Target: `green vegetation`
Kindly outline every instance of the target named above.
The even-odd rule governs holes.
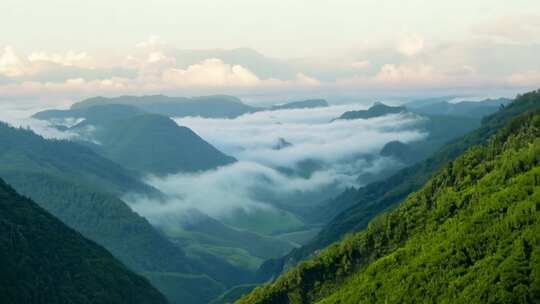
[[[140,193],[159,198],[161,194],[157,190],[146,185],[131,176],[136,174],[123,168],[115,163],[100,156],[91,150],[78,144],[65,141],[47,140],[27,130],[12,128],[4,124],[0,124],[0,174],[21,193],[31,198],[66,224],[88,238],[103,246],[130,268],[140,273],[151,273],[200,274],[204,273],[223,282],[234,284],[245,283],[252,275],[238,269],[221,258],[209,253],[196,258],[186,255],[180,246],[172,242],[145,219],[134,212],[118,197],[126,193]],[[194,299],[203,295],[193,294]],[[160,290],[167,287],[156,285]]]
[[[29,130],[17,129],[0,122],[0,169],[0,173],[11,172],[29,172],[39,174],[46,174],[56,178],[62,178],[69,181],[73,181],[104,192],[119,195],[127,192],[131,192],[148,195],[159,195],[157,190],[145,184],[134,177],[134,172],[125,169],[112,161],[101,156],[86,147],[68,141],[54,140],[46,140]]]
[[[163,230],[165,235],[183,248],[187,254],[195,256],[202,251],[208,252],[223,258],[232,265],[252,272],[259,267],[262,261],[270,258],[274,258],[282,256],[293,248],[293,244],[273,237],[260,235],[254,232],[236,229],[195,210],[191,212],[186,213],[187,220],[180,222],[176,226],[168,225]]]
[[[255,284],[246,284],[244,285],[239,285],[232,288],[226,291],[218,297],[211,301],[209,304],[225,304],[232,303],[244,295],[252,291],[257,285]]]
[[[205,275],[193,275],[173,273],[144,273],[144,276],[154,285],[160,287],[160,291],[166,296],[170,303],[175,304],[194,304],[207,303],[221,294],[225,290],[225,286],[222,284]]]
[[[298,231],[290,232],[285,233],[276,235],[277,238],[285,240],[294,244],[297,244],[298,246],[306,244],[308,242],[316,236],[320,230],[319,228],[306,228],[307,229]]]
[[[0,261],[0,303],[85,303],[142,303],[166,303],[166,299],[144,279],[129,270],[104,249],[66,226],[30,200],[19,195],[0,179]]]
[[[255,209],[247,211],[241,209],[234,211],[232,215],[222,220],[224,223],[242,230],[251,231],[263,235],[268,235],[292,230],[296,230],[303,227],[304,223],[296,216],[292,213],[288,211],[270,208],[268,209]]]
[[[134,212],[122,201],[117,197],[129,191],[143,191],[149,195],[158,195],[156,190],[131,177],[129,172],[113,162],[101,157],[89,149],[71,142],[47,140],[26,130],[12,128],[4,124],[0,124],[0,175],[18,191],[27,196],[68,225],[92,240],[105,247],[123,262],[134,270],[159,271],[191,271],[183,253],[166,239],[145,220]]]
[[[151,114],[145,114],[128,118],[124,120],[118,120],[99,126],[94,134],[95,139],[101,144],[94,148],[105,156],[130,169],[146,173],[161,175],[172,174],[180,172],[193,172],[207,170],[233,163],[235,159],[224,154],[205,141],[187,127],[178,126],[172,119],[161,115]]]
[[[481,127],[461,138],[448,143],[432,156],[411,167],[405,168],[388,178],[368,185],[358,189],[349,189],[328,204],[327,210],[331,208],[339,210],[343,210],[330,221],[313,240],[280,259],[270,260],[264,263],[258,271],[258,280],[265,281],[275,277],[285,270],[319,250],[340,239],[346,234],[364,229],[369,221],[383,211],[395,205],[404,199],[409,194],[419,189],[436,172],[446,164],[460,155],[471,146],[486,142],[488,138],[504,126],[512,119],[525,112],[533,109],[540,108],[540,92],[536,91],[519,96],[515,101],[491,115],[483,119]]]
[[[78,141],[105,157],[112,160],[126,168],[145,174],[165,175],[181,172],[194,172],[207,170],[233,163],[235,159],[224,154],[205,141],[188,128],[179,126],[170,118],[162,115],[154,114],[149,114],[136,107],[125,104],[119,104],[97,103],[97,105],[85,107],[75,107],[69,110],[53,110],[36,113],[33,118],[47,120],[53,124],[61,125],[65,119],[72,118],[84,119],[85,120],[67,129],[79,135]]]
[[[494,136],[469,149],[456,159],[443,167],[417,192],[409,195],[399,207],[372,220],[364,231],[346,237],[341,241],[323,250],[310,259],[303,262],[273,282],[242,298],[238,303],[401,303],[533,303],[540,300],[540,112],[536,109],[512,120]],[[540,92],[533,92],[518,98],[510,110],[498,113],[497,120],[487,119],[483,125],[499,125],[501,118],[509,119],[511,115],[539,103]],[[473,134],[468,139],[481,140]]]

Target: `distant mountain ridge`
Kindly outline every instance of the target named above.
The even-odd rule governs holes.
[[[84,144],[100,154],[127,168],[143,174],[163,175],[184,172],[191,172],[204,171],[233,163],[237,160],[225,154],[218,150],[187,127],[179,126],[169,117],[159,114],[148,113],[134,106],[125,104],[100,104],[86,107],[76,107],[75,109],[59,111],[55,110],[40,112],[34,115],[34,118],[48,120],[54,125],[57,124],[62,125],[62,119],[83,119],[78,124],[64,129],[79,134],[80,138],[73,139]]]
[[[170,117],[154,114],[144,114],[118,120],[98,126],[94,134],[96,139],[100,144],[95,147],[98,152],[126,167],[147,174],[163,175],[184,172],[195,172],[208,170],[234,163],[236,159],[225,154],[218,150],[187,127],[179,126]]]
[[[97,116],[106,116],[110,118],[118,114],[118,119],[127,115],[132,115],[137,111],[140,113],[146,113],[159,114],[170,117],[179,117],[225,118],[232,119],[245,114],[266,111],[326,107],[330,106],[325,99],[311,99],[289,102],[268,107],[257,107],[248,105],[244,103],[237,97],[224,95],[217,95],[194,97],[189,98],[185,97],[171,97],[163,95],[146,95],[142,96],[122,96],[109,98],[105,97],[93,97],[73,104],[69,110],[47,110],[39,112],[33,115],[33,118],[54,122],[69,118],[82,118],[94,121]]]
[[[389,106],[379,102],[375,102],[371,107],[366,110],[348,111],[344,113],[339,117],[335,120],[343,120],[362,119],[366,119],[383,116],[390,114],[402,113],[407,111],[405,107],[401,106]]]
[[[481,101],[464,101],[455,103],[451,103],[447,101],[437,102],[425,105],[416,106],[415,104],[407,105],[411,111],[419,114],[432,115],[449,115],[467,117],[476,117],[480,118],[496,112],[501,107],[509,104],[512,100],[505,98],[501,98],[497,99],[488,99]]]
[[[327,101],[323,99],[309,99],[307,100],[290,102],[278,105],[271,106],[269,110],[275,110],[294,109],[313,108],[328,107],[329,105]]]
[[[188,98],[184,97],[170,97],[163,95],[151,95],[147,96],[123,96],[111,98],[101,97],[93,97],[73,104],[71,108],[73,110],[91,107],[98,105],[117,104],[134,106],[146,112],[150,113],[159,114],[171,117],[175,117],[198,116],[208,118],[234,118],[247,113],[258,111],[260,109],[242,103],[240,99],[232,96],[222,95],[205,96]]]

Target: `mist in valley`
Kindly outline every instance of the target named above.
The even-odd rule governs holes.
[[[416,127],[423,118],[410,113],[391,115],[365,120],[334,120],[347,110],[368,108],[361,105],[342,105],[322,108],[264,111],[243,115],[234,119],[212,119],[197,117],[175,118],[176,123],[191,129],[218,149],[237,159],[236,163],[200,173],[181,173],[164,176],[147,176],[144,180],[165,194],[167,199],[159,201],[135,195],[126,195],[125,199],[135,211],[144,216],[154,225],[167,229],[184,221],[192,221],[190,211],[194,209],[239,229],[249,229],[253,226],[241,224],[246,218],[253,217],[254,222],[268,216],[268,221],[274,221],[274,232],[300,229],[310,221],[310,214],[323,203],[350,187],[358,187],[374,179],[382,172],[393,172],[402,166],[399,160],[378,155],[383,146],[390,141],[413,142],[424,139],[428,134]],[[291,216],[295,222],[288,226]]]

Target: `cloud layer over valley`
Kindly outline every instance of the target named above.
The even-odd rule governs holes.
[[[127,197],[133,208],[157,225],[180,219],[186,210],[197,209],[211,216],[223,219],[234,215],[238,208],[248,212],[255,210],[264,210],[271,212],[313,207],[348,187],[361,185],[364,174],[376,174],[386,169],[399,167],[399,163],[393,159],[377,156],[380,149],[388,142],[394,140],[409,142],[422,139],[427,135],[414,128],[420,117],[408,114],[399,114],[364,120],[331,121],[345,111],[364,107],[349,105],[324,108],[266,111],[243,115],[235,119],[207,119],[195,117],[176,119],[177,123],[188,127],[222,151],[238,159],[238,163],[201,173],[171,175],[165,178],[149,177],[146,181],[170,197],[164,204],[142,198]],[[278,147],[284,140],[288,145]]]

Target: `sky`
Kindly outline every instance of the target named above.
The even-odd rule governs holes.
[[[24,1],[2,0],[0,6],[0,101],[45,105],[65,106],[77,100],[96,95],[145,94],[162,93],[185,96],[222,93],[236,95],[254,102],[265,99],[284,100],[318,96],[334,100],[429,94],[509,95],[540,87],[540,2],[535,0],[495,1],[489,0],[420,1],[298,0],[294,1],[240,0],[218,1],[152,0],[87,1],[77,0]]]

